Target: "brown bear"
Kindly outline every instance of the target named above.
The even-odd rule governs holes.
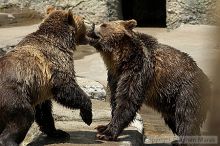
[[[73,52],[78,44],[85,44],[86,32],[95,27],[92,23],[89,27],[85,27],[84,20],[78,16],[73,16],[70,11],[48,9],[48,15],[40,25],[38,30],[28,35],[17,45],[15,49],[4,56],[0,60],[0,146],[18,146],[24,139],[31,125],[35,120],[42,132],[53,138],[69,138],[69,134],[61,130],[57,130],[54,124],[54,120],[52,116],[52,106],[51,99],[53,99],[57,102],[68,108],[75,109],[80,109],[80,114],[83,120],[86,124],[90,125],[92,121],[92,105],[90,99],[78,85],[75,79]]]
[[[95,26],[94,32],[90,34],[90,44],[96,48],[100,53],[108,71],[108,83],[111,93],[112,118],[109,124],[105,126],[101,125],[97,127],[98,132],[97,136],[99,139],[110,140],[116,140],[119,135],[129,124],[134,118],[137,112],[144,103],[161,113],[166,123],[173,132],[178,135],[183,137],[189,135],[200,135],[200,128],[206,118],[209,102],[210,88],[208,78],[189,55],[169,46],[160,43],[153,37],[146,34],[136,32],[132,30],[138,23],[134,20],[122,21],[118,20]]]

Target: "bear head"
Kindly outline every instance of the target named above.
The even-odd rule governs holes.
[[[97,50],[102,51],[110,51],[110,52],[114,49],[120,49],[120,47],[118,47],[119,43],[122,42],[127,39],[132,37],[133,35],[133,28],[135,28],[137,24],[136,20],[131,19],[133,20],[122,21],[124,20],[113,21],[105,23],[98,25],[96,25],[93,32],[88,35],[90,38],[89,40],[91,45],[95,47]]]
[[[74,37],[76,45],[82,45],[87,44],[89,43],[87,38],[87,34],[94,30],[94,23],[90,22],[89,21],[84,19],[85,18],[77,15],[73,15],[72,11],[70,10],[66,11],[62,10],[58,10],[54,7],[53,6],[49,6],[46,11],[46,15],[47,15],[44,21],[51,21],[52,24],[55,25],[59,23],[59,22],[64,23],[68,23],[68,25],[74,27],[75,35]]]

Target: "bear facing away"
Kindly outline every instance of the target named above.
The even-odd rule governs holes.
[[[108,83],[111,93],[112,118],[109,124],[105,126],[101,125],[97,127],[98,132],[97,136],[99,139],[112,140],[116,140],[119,135],[129,124],[133,119],[143,103],[151,107],[161,113],[166,123],[173,132],[174,133],[180,136],[195,135],[200,135],[200,128],[206,118],[209,102],[210,88],[208,78],[189,55],[166,45],[158,43],[156,39],[148,35],[136,32],[132,30],[136,25],[136,20],[122,21],[118,21],[114,21],[95,26],[94,32],[89,35],[91,37],[90,42],[100,53],[108,71]]]
[[[54,120],[52,116],[52,106],[51,99],[52,99],[68,108],[75,109],[80,109],[80,114],[83,120],[86,124],[90,125],[92,121],[92,106],[91,101],[87,95],[83,91],[76,82],[75,77],[73,57],[73,52],[77,44],[85,43],[86,36],[80,31],[87,29],[87,32],[92,26],[86,28],[82,18],[72,15],[71,11],[51,10],[51,8],[48,16],[39,27],[37,31],[25,37],[16,47],[12,52],[10,52],[0,59],[0,146],[18,146],[23,140],[32,123],[36,121],[42,132],[53,138],[69,138],[69,134],[61,130],[57,130],[54,124]]]

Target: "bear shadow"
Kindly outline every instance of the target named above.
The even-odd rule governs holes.
[[[146,144],[143,146],[173,146],[175,145],[163,143],[158,143],[156,144]]]
[[[73,131],[67,133],[71,134],[70,135],[70,139],[69,140],[61,139],[53,139],[48,137],[44,134],[40,134],[40,136],[39,136],[26,146],[42,146],[52,144],[59,144],[63,143],[74,144],[99,144],[103,143],[95,138],[96,134],[96,132],[90,131],[77,131],[71,132]]]
[[[40,134],[40,136],[39,136],[26,146],[42,146],[52,144],[65,144],[63,143],[70,144],[93,144],[98,145],[104,143],[108,143],[110,142],[98,140],[96,137],[97,132],[95,131],[72,131],[67,133],[71,134],[70,135],[70,140],[58,140],[52,139],[48,137],[44,134]],[[113,144],[121,141],[125,142],[129,142],[133,145],[135,145],[138,143],[143,143],[143,135],[136,130],[125,130],[120,136],[118,139],[118,141],[112,142],[110,143]]]

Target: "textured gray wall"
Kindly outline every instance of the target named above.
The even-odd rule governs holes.
[[[90,20],[96,22],[94,23],[99,23],[105,21],[120,19],[122,19],[121,6],[121,0],[0,0],[0,8],[10,6],[11,4],[16,5],[20,7],[28,7],[44,13],[46,5],[53,5],[64,8],[68,9],[72,9],[74,13],[81,15]],[[211,14],[213,8],[215,8],[215,2],[218,0],[167,0],[167,28],[176,28],[184,23],[197,24],[215,24],[215,18]]]
[[[215,17],[211,14],[215,8],[216,4],[216,0],[167,0],[167,26],[170,28],[175,28],[179,26],[184,23],[185,24],[189,23],[190,24],[214,24],[215,22]]]
[[[95,22],[98,23],[105,21],[118,19],[121,16],[119,15],[120,9],[120,1],[118,0],[0,0],[0,8],[3,7],[7,7],[11,5],[16,5],[22,8],[24,7],[28,7],[37,11],[44,12],[45,12],[45,8],[49,5],[53,5],[59,7],[61,7],[67,9],[72,9],[72,11],[76,14],[77,14],[81,15],[88,19],[90,19]]]

